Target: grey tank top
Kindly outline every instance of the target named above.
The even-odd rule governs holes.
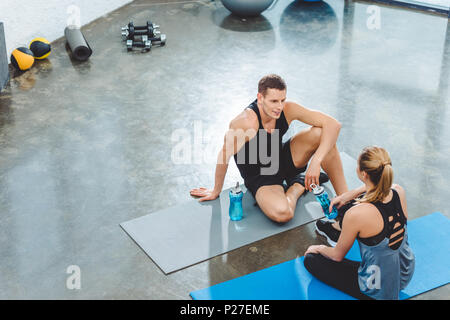
[[[372,203],[376,206],[383,218],[384,223],[384,227],[382,231],[379,235],[369,238],[356,238],[358,239],[362,261],[358,271],[358,281],[361,292],[374,299],[395,300],[399,300],[399,292],[407,286],[413,275],[415,267],[415,257],[408,243],[407,226],[407,221],[402,209],[400,199],[398,194],[393,188],[393,197],[391,201],[385,204],[381,203]],[[373,239],[378,239],[377,243],[370,243]]]

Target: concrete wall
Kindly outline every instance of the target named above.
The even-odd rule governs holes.
[[[28,47],[29,42],[36,37],[43,37],[51,41],[63,36],[66,25],[74,23],[84,25],[132,1],[133,0],[0,0],[0,19],[4,24],[6,39],[6,45],[8,60],[11,53],[16,47],[23,46]]]

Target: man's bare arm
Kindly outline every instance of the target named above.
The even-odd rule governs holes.
[[[209,190],[205,188],[192,189],[190,193],[191,195],[200,197],[199,201],[215,200],[219,196],[223,186],[230,159],[235,154],[244,146],[244,144],[256,134],[256,130],[252,129],[252,121],[244,117],[239,116],[230,123],[229,129],[225,135],[223,146],[218,155],[215,173],[215,181],[213,190]]]
[[[336,143],[341,128],[341,124],[337,120],[330,116],[319,111],[306,108],[298,104],[291,102],[286,102],[285,114],[289,123],[294,120],[298,120],[306,124],[313,126],[322,128],[322,134],[319,147],[316,151],[312,159],[314,159],[321,163],[323,159],[334,146]]]
[[[311,157],[309,166],[305,174],[305,188],[311,192],[310,185],[312,183],[318,184],[319,180],[320,170],[322,162],[326,156],[332,149],[335,145],[340,131],[341,125],[337,120],[330,116],[319,111],[309,109],[292,102],[287,102],[285,108],[285,115],[288,122],[289,123],[294,120],[298,120],[304,123],[312,126],[321,128],[322,130],[319,145],[312,157]]]

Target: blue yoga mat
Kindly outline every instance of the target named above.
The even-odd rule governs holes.
[[[305,268],[303,264],[304,256],[295,259],[207,288],[189,293],[194,300],[354,300],[354,298],[338,290],[327,285],[313,277]],[[450,282],[450,219],[437,212],[432,214],[418,218],[408,222],[408,233],[409,243],[416,257],[416,263],[414,275],[410,283],[400,294],[400,300],[406,299],[447,284]],[[356,242],[346,256],[349,260],[361,261],[358,243]]]

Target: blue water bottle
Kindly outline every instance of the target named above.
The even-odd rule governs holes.
[[[242,203],[243,193],[239,185],[239,182],[237,182],[236,186],[230,190],[229,195],[230,200],[229,213],[230,219],[233,221],[238,221],[242,219],[243,217],[243,212]]]
[[[337,217],[338,213],[337,209],[334,205],[331,213],[329,212],[330,200],[328,194],[325,190],[324,187],[315,185],[316,184],[311,184],[310,186],[313,190],[313,192],[321,206],[325,215],[328,219],[334,219]]]

